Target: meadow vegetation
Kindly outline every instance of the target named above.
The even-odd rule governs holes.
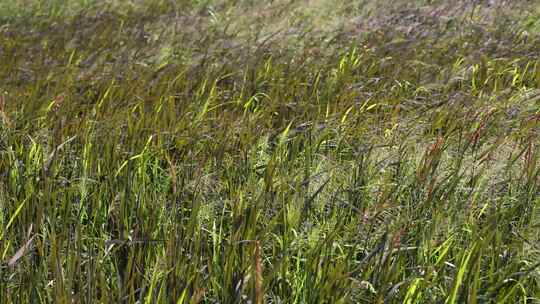
[[[306,0],[288,1],[162,0],[100,1],[94,0],[0,1],[0,300],[9,303],[540,303],[540,4],[536,1],[446,1]]]

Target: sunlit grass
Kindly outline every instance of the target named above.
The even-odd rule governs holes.
[[[0,4],[0,299],[9,302],[176,303],[532,303],[540,300],[540,148],[540,42],[536,4],[517,3],[505,8],[496,0],[491,6],[444,2],[409,1],[378,7],[371,1],[311,1],[299,2],[217,1],[40,1],[13,1]]]

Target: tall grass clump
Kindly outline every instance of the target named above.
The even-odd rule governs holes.
[[[535,303],[540,301],[540,39],[538,28],[540,9],[535,2],[398,1],[382,4],[375,1],[157,1],[19,1],[0,3],[0,297],[4,303]]]

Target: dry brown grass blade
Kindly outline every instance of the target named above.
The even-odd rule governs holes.
[[[205,294],[205,289],[201,288],[197,290],[196,290],[190,303],[200,303],[202,301]]]
[[[261,249],[260,242],[256,240],[255,245],[255,303],[258,304],[262,304],[264,299],[263,290],[263,270],[261,254]]]
[[[46,177],[49,173],[49,169],[50,171],[51,166],[57,155],[57,152],[62,149],[65,145],[76,139],[77,136],[72,136],[72,137],[65,141],[59,145],[54,149],[53,150],[44,162],[43,171]]]
[[[17,251],[8,261],[8,266],[13,267],[17,264],[17,263],[26,253],[30,248],[32,245],[34,239],[35,239],[36,235],[30,236],[32,232],[33,226],[31,225],[28,232],[28,239],[24,245],[20,248]]]
[[[3,120],[4,124],[8,126],[9,127],[11,126],[11,122],[5,111],[5,107],[6,101],[4,95],[0,94],[0,118]]]
[[[54,99],[54,104],[53,106],[55,111],[57,111],[61,107],[64,102],[65,98],[65,93],[64,93],[57,95]]]

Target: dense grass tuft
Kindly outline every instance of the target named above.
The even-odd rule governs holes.
[[[405,1],[382,5],[377,1],[168,1],[3,1],[0,6],[0,298],[7,303],[540,303],[540,6],[533,1]]]

